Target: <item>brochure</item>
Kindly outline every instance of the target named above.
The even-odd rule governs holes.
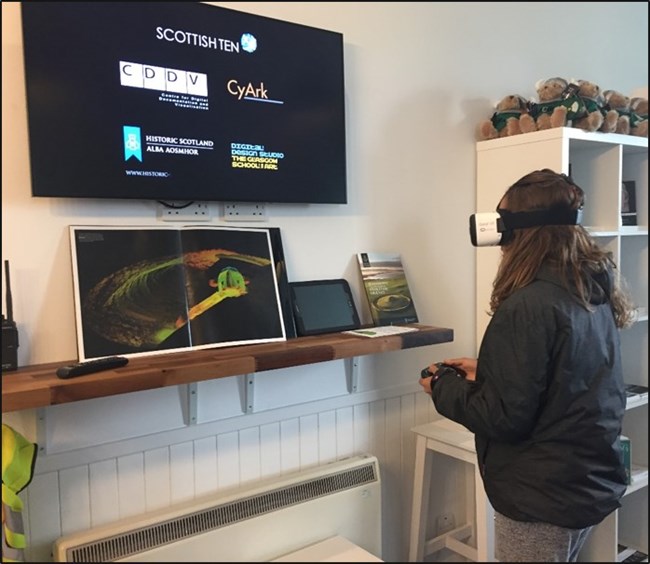
[[[362,328],[360,329],[343,331],[342,333],[347,334],[364,337],[372,338],[389,336],[417,331],[418,329],[414,327],[406,327],[391,325],[389,326],[383,326],[368,328]]]
[[[374,324],[378,326],[401,324],[418,323],[418,318],[400,255],[392,253],[358,253],[357,258],[364,287]]]

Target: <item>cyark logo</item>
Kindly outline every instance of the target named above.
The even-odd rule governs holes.
[[[284,101],[269,99],[267,90],[263,82],[259,82],[259,86],[255,86],[250,82],[243,86],[239,84],[237,80],[232,79],[227,82],[226,88],[228,92],[239,100],[243,100],[261,102],[265,102],[277,104],[284,104]]]

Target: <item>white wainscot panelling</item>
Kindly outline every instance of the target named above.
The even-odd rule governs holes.
[[[304,469],[318,465],[319,457],[319,443],[318,439],[319,427],[319,414],[309,414],[300,417],[298,421],[299,431],[299,461],[300,469]]]
[[[261,424],[244,426],[252,419],[241,418],[241,428],[216,431],[214,435],[192,437],[191,428],[186,430],[189,439],[178,441],[179,431],[167,434],[174,443],[160,446],[165,434],[158,435],[152,448],[73,466],[61,455],[54,456],[41,474],[38,468],[34,479],[25,492],[26,531],[28,535],[27,561],[50,561],[52,544],[59,536],[154,510],[215,492],[247,487],[258,480],[303,469],[361,453],[376,454],[380,460],[383,488],[383,528],[395,533],[384,534],[384,558],[388,561],[402,561],[407,553],[407,526],[411,500],[415,443],[410,428],[434,419],[436,414],[429,396],[419,392],[368,400],[361,394],[357,403],[333,407],[328,400],[313,404],[314,412],[283,417],[283,410],[277,410],[275,421],[265,416]],[[75,453],[74,460],[83,460],[83,451]],[[143,446],[142,441],[126,442]]]
[[[197,497],[208,494],[218,489],[217,462],[216,436],[211,436],[205,438],[194,440],[194,478],[195,490]]]
[[[194,470],[195,463],[194,456],[194,446],[192,441],[173,445],[170,446],[170,476],[173,486],[171,490],[171,503],[174,504],[193,499],[195,495]]]
[[[120,507],[116,500],[119,500],[119,493],[117,473],[117,459],[110,459],[104,461],[93,463],[89,465],[89,486],[90,492],[91,526],[97,526],[112,522],[120,518]]]
[[[170,486],[171,482],[170,459],[169,447],[161,447],[153,449],[144,452],[144,474],[146,511],[150,511],[169,506],[171,502],[171,491]]]
[[[117,461],[118,494],[119,498],[120,517],[128,517],[140,514],[144,512],[146,507],[145,494],[144,453],[135,453],[135,454],[119,457]]]

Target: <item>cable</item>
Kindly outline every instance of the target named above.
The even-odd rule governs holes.
[[[173,209],[183,209],[187,208],[193,204],[194,204],[194,201],[190,201],[185,204],[181,205],[174,205],[165,201],[157,200],[160,204],[168,208]]]

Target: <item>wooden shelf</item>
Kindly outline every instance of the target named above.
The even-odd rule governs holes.
[[[360,337],[338,333],[292,339],[284,342],[211,349],[132,358],[127,366],[66,380],[56,377],[56,368],[77,361],[73,360],[22,367],[14,372],[2,373],[2,413],[55,405],[90,399],[245,374],[257,373],[272,370],[378,353],[425,346],[453,341],[453,329],[414,324],[418,331],[377,338]]]

